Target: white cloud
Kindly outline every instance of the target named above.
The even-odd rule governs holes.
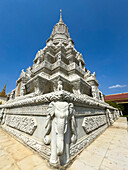
[[[108,87],[109,89],[116,88],[122,88],[128,86],[126,85],[122,85],[116,84],[118,85],[115,85]]]

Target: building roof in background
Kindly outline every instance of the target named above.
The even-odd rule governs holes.
[[[113,101],[119,103],[128,103],[128,92],[124,93],[120,93],[118,94],[106,95],[105,97],[105,101]]]

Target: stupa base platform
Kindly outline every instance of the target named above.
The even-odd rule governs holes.
[[[119,118],[113,125],[105,130],[94,142],[81,152],[79,156],[74,159],[70,165],[66,169],[70,170],[85,169],[89,169],[93,170],[98,169],[105,169],[103,170],[112,169],[127,169],[128,165],[128,156],[127,158],[128,149],[127,140],[128,142],[127,127],[127,123],[126,118]],[[19,142],[9,134],[1,128],[0,129],[0,169],[15,169],[17,170],[22,169],[20,170],[28,169],[26,170],[33,169],[33,170],[42,169],[48,170],[52,169],[49,165],[47,161],[41,158],[38,154]]]
[[[86,147],[98,136],[109,126],[118,118],[119,114],[118,110],[110,106],[106,103],[92,98],[92,97],[85,95],[76,95],[72,93],[62,90],[38,96],[32,96],[20,97],[15,99],[11,101],[9,100],[6,104],[1,106],[2,119],[1,126],[9,133],[15,136],[22,142],[29,147],[36,151],[44,158],[50,161],[50,164],[59,165],[67,165]],[[57,151],[56,150],[58,146],[53,139],[59,140],[57,134],[62,127],[66,127],[62,131],[61,135],[61,139],[63,139],[64,145],[64,152],[62,156],[56,155],[56,162],[52,162],[51,158],[53,153],[54,155]],[[55,116],[57,117],[57,123],[51,119]],[[53,127],[54,131],[51,131],[51,135],[49,132],[51,127]],[[54,144],[48,145],[49,140]]]

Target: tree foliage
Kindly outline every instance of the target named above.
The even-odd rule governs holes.
[[[124,111],[124,106],[120,104],[118,104],[112,101],[106,101],[106,103],[107,103],[111,106],[116,108],[121,111]]]

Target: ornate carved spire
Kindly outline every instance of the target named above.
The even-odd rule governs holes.
[[[60,8],[60,18],[59,23],[63,23],[62,16],[62,10]]]
[[[70,38],[69,32],[67,27],[66,24],[65,25],[62,19],[62,10],[60,10],[60,19],[58,23],[54,26],[52,33],[50,37],[46,42],[49,42],[47,41],[51,40],[54,42],[52,43],[60,42],[60,39],[63,43],[64,42],[68,43],[68,39]]]

